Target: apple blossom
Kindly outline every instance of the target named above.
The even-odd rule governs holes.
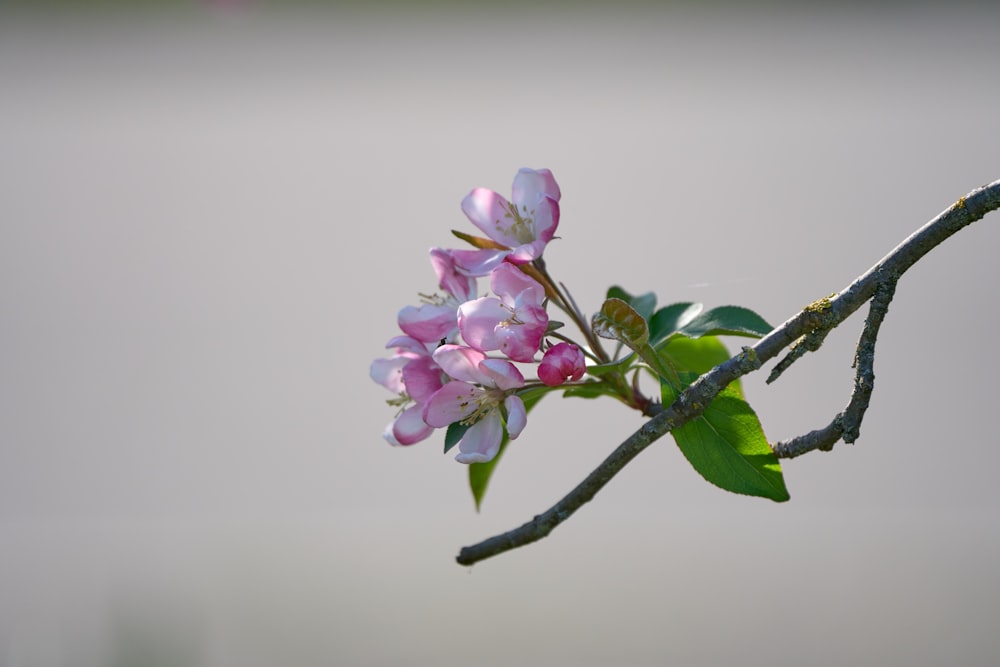
[[[433,352],[433,359],[452,380],[444,385],[429,397],[423,409],[423,420],[428,426],[439,428],[459,422],[469,426],[458,443],[459,453],[455,460],[464,463],[477,463],[491,461],[498,452],[503,436],[506,415],[506,426],[509,437],[514,440],[526,425],[526,410],[522,399],[513,392],[524,385],[524,378],[513,364],[505,360],[488,358],[482,351],[462,346],[446,344],[439,347]]]
[[[483,188],[475,188],[463,199],[461,207],[468,219],[496,243],[498,247],[467,251],[459,250],[454,252],[454,258],[469,275],[484,276],[505,260],[518,264],[530,262],[541,257],[546,245],[553,237],[558,225],[560,190],[549,169],[534,170],[522,168],[514,178],[511,202],[494,191]]]
[[[491,288],[497,297],[485,297],[462,304],[458,309],[458,326],[465,343],[480,351],[499,350],[515,361],[530,362],[538,350],[548,325],[548,316],[543,305],[545,294],[544,289],[539,283],[512,264],[503,263],[491,271]]]
[[[402,409],[384,431],[382,436],[393,446],[414,444],[428,438],[434,429],[425,423],[422,416],[424,402],[443,385],[442,372],[435,362],[425,344],[409,336],[397,336],[387,343],[386,348],[396,347],[396,353],[393,357],[376,359],[370,364],[370,377],[398,397],[387,402]]]

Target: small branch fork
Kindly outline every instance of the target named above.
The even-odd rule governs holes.
[[[775,367],[767,381],[772,381],[806,352],[818,349],[828,333],[870,300],[869,313],[856,351],[854,388],[848,405],[825,427],[773,445],[778,458],[791,458],[817,449],[829,451],[840,438],[849,444],[855,441],[874,386],[874,351],[879,328],[888,310],[896,285],[902,274],[931,250],[958,231],[1000,207],[1000,184],[999,180],[971,192],[911,235],[865,273],[839,292],[809,305],[752,346],[743,347],[740,353],[704,374],[682,392],[675,402],[654,416],[623,442],[579,484],[552,507],[521,526],[462,549],[456,559],[459,564],[468,565],[542,539],[591,499],[638,454],[662,436],[699,416],[724,387],[744,375],[756,371],[786,348],[790,351]]]

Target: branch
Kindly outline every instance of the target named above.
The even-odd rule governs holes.
[[[778,458],[792,458],[816,449],[830,451],[838,440],[842,439],[847,443],[854,443],[859,435],[861,422],[869,404],[874,385],[874,350],[879,329],[895,291],[896,280],[890,278],[877,286],[857,349],[854,365],[856,370],[854,390],[848,405],[825,427],[786,441],[777,442],[773,447]]]
[[[653,417],[622,443],[575,488],[548,510],[519,527],[462,549],[456,560],[463,565],[470,565],[495,555],[542,539],[588,501],[645,448],[667,433],[698,417],[723,388],[740,377],[757,370],[787,347],[792,348],[769,382],[811,349],[818,349],[826,335],[872,298],[872,305],[857,351],[855,388],[848,406],[825,428],[776,445],[778,457],[793,457],[814,449],[830,449],[839,438],[851,443],[857,438],[862,417],[867,408],[874,382],[873,364],[875,339],[899,278],[928,252],[958,231],[1000,207],[1000,184],[999,180],[971,192],[911,235],[864,274],[838,293],[814,302],[789,319],[755,344],[704,374],[682,392],[675,402]]]

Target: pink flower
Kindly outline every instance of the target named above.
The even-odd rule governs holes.
[[[459,272],[453,256],[453,251],[433,247],[430,251],[431,263],[438,277],[440,288],[444,291],[444,295],[421,295],[426,302],[419,306],[406,306],[399,311],[397,319],[398,326],[407,335],[425,343],[438,343],[443,340],[453,341],[457,332],[457,309],[460,304],[476,297],[477,287],[475,278]]]
[[[513,392],[524,385],[524,378],[514,365],[504,360],[487,358],[482,351],[456,345],[442,345],[433,352],[434,361],[454,380],[445,384],[428,399],[423,409],[423,422],[438,429],[459,421],[469,425],[458,445],[459,453],[455,459],[463,464],[492,461],[499,450],[505,426],[510,439],[516,439],[526,425],[526,410],[522,400]]]
[[[502,263],[491,272],[491,288],[498,297],[485,297],[462,304],[458,310],[458,325],[460,333],[467,344],[480,351],[499,350],[515,361],[530,362],[538,350],[548,325],[548,316],[542,304],[545,298],[544,287],[510,263]]]
[[[493,191],[482,188],[473,189],[463,200],[461,206],[468,219],[502,248],[465,251],[454,250],[454,258],[470,276],[484,276],[505,260],[518,264],[526,263],[541,257],[546,245],[553,237],[559,222],[559,201],[561,194],[557,183],[548,169],[535,170],[522,168],[514,178],[511,202]]]
[[[390,340],[386,347],[396,347],[396,354],[390,358],[375,359],[370,366],[370,377],[397,396],[387,403],[401,408],[395,419],[384,429],[383,436],[393,446],[414,444],[428,438],[434,429],[425,423],[422,416],[424,404],[431,395],[443,386],[442,371],[433,360],[426,344],[407,336],[400,336]]]
[[[560,342],[546,351],[537,370],[538,378],[548,386],[559,386],[568,380],[577,381],[582,377],[586,370],[585,357],[579,347],[573,344],[565,342]]]

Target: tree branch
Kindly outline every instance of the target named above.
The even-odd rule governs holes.
[[[895,290],[896,280],[890,279],[878,285],[871,301],[869,314],[857,347],[854,365],[856,370],[854,390],[848,405],[825,427],[794,438],[776,443],[773,448],[778,458],[792,458],[816,449],[830,451],[837,441],[842,439],[847,443],[853,443],[858,437],[864,414],[868,407],[874,386],[874,350],[879,328],[886,314]]]
[[[931,250],[958,231],[1000,207],[1000,184],[999,180],[971,192],[911,235],[866,272],[838,293],[814,302],[789,319],[755,344],[704,374],[682,392],[674,403],[653,417],[622,443],[576,487],[552,507],[523,525],[474,545],[462,548],[456,560],[463,565],[470,565],[495,555],[542,539],[586,503],[635,457],[660,437],[699,416],[720,391],[737,378],[757,370],[787,347],[792,348],[767,381],[771,381],[807,351],[818,349],[826,335],[870,299],[872,304],[855,358],[856,374],[854,390],[849,404],[827,427],[775,445],[778,457],[793,457],[814,449],[830,449],[839,438],[851,443],[858,437],[861,421],[870,399],[874,381],[874,344],[897,282],[902,274]]]

